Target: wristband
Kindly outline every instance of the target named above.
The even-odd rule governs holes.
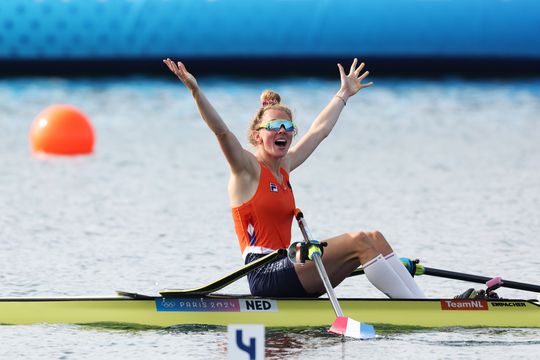
[[[343,102],[344,106],[346,106],[346,102],[344,98],[338,95],[336,95],[334,96],[338,98]]]

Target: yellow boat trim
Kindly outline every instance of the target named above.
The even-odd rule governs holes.
[[[328,299],[264,299],[248,297],[214,296],[214,297],[173,299],[157,297],[153,299],[132,299],[124,297],[62,298],[0,298],[0,324],[38,324],[43,323],[66,324],[125,323],[149,326],[165,327],[190,324],[205,325],[252,324],[263,324],[268,327],[314,327],[327,326],[335,320],[335,314]],[[363,299],[339,299],[345,315],[364,323],[414,327],[509,327],[540,328],[540,305],[536,301],[516,300],[468,300],[440,299],[416,300]]]

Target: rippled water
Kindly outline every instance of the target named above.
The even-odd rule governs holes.
[[[242,265],[229,211],[226,190],[227,167],[214,139],[201,120],[188,93],[175,81],[132,77],[115,79],[0,79],[0,296],[65,295],[112,295],[117,288],[152,293],[166,287],[185,288],[201,284]],[[428,266],[540,284],[540,262],[538,255],[540,221],[540,80],[468,81],[453,79],[431,80],[373,79],[377,84],[350,100],[334,132],[305,165],[292,174],[297,203],[303,210],[315,236],[323,238],[347,231],[380,228],[401,256],[419,257]],[[438,331],[382,331],[375,342],[342,341],[319,330],[288,333],[272,330],[267,335],[268,358],[331,358],[387,357],[456,359],[497,358],[533,358],[540,350],[540,331],[527,329],[447,329]],[[226,333],[223,328],[131,331],[59,325],[0,326],[0,358],[14,357],[73,359],[110,358],[226,358]],[[337,89],[336,81],[304,78],[278,80],[207,78],[199,80],[213,103],[245,145],[247,124],[256,109],[260,92],[266,88],[276,89],[294,110],[301,134]],[[32,156],[29,151],[28,132],[34,117],[51,103],[72,103],[89,115],[97,133],[96,151],[92,156],[72,157]],[[422,276],[417,280],[428,296],[452,296],[465,290],[471,284]],[[354,277],[337,288],[338,296],[381,296],[363,277]],[[535,297],[535,294],[503,289],[498,294],[505,297]],[[248,291],[245,280],[224,289],[232,293]]]

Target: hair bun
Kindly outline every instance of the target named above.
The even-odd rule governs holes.
[[[281,98],[279,94],[271,90],[265,90],[261,95],[260,99],[261,103],[262,108],[263,107],[280,104],[281,102]]]

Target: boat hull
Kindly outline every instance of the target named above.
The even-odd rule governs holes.
[[[335,315],[328,299],[265,299],[249,297],[219,296],[199,298],[173,298],[151,297],[139,299],[119,296],[115,297],[72,298],[0,298],[0,324],[81,324],[116,323],[163,327],[195,324],[200,325],[263,324],[268,327],[312,327],[327,326],[335,320]],[[412,327],[505,327],[540,328],[540,306],[537,301],[515,300],[466,300],[444,299],[415,300],[365,299],[339,299],[340,303],[346,316],[365,323]]]

